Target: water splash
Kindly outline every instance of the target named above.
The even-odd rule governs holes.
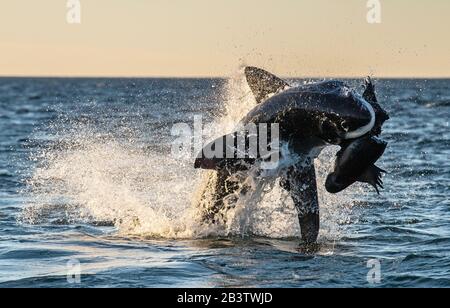
[[[141,132],[133,125],[128,125],[120,118],[121,127],[129,128],[113,133],[105,133],[104,127],[84,121],[68,124],[63,121],[52,124],[48,138],[53,141],[50,146],[46,146],[31,158],[37,163],[33,174],[27,181],[27,193],[31,195],[32,202],[26,206],[21,214],[20,220],[29,223],[81,223],[113,225],[119,235],[126,236],[132,235],[171,238],[192,238],[208,236],[253,235],[281,238],[299,236],[300,232],[294,205],[287,193],[280,188],[276,173],[255,182],[255,176],[247,176],[243,185],[251,188],[247,194],[241,194],[231,209],[227,213],[226,225],[221,226],[199,223],[199,198],[206,198],[200,194],[211,176],[211,172],[194,170],[191,157],[179,159],[170,155],[170,138],[159,140],[160,147],[147,147],[148,138],[139,138]],[[218,96],[224,105],[224,113],[206,128],[207,140],[231,132],[239,121],[256,103],[241,73],[229,79]],[[330,168],[331,157],[335,150],[327,149],[316,162],[322,223],[321,238],[328,240],[338,238],[341,233],[341,225],[351,216],[351,203],[346,195],[330,195],[323,190],[324,175]]]

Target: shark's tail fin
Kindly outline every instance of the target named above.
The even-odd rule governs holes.
[[[305,243],[312,244],[316,242],[319,232],[320,221],[319,216],[319,208],[315,170],[312,160],[310,163],[294,165],[281,179],[281,186],[289,192],[294,202],[298,215],[302,238]]]

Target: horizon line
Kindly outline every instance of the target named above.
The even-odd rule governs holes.
[[[112,76],[104,75],[59,75],[0,75],[1,79],[11,78],[11,79],[15,78],[44,79],[48,78],[49,79],[228,79],[232,76],[224,76],[188,75],[182,76],[150,75],[146,76],[142,75],[126,75],[122,76],[118,75],[110,75]],[[285,79],[360,79],[369,76],[376,79],[428,79],[441,80],[450,79],[450,75],[446,76],[399,76],[378,76],[371,74],[366,75],[356,76],[338,76],[334,75],[326,76],[279,76],[280,78]]]

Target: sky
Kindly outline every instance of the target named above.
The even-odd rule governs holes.
[[[381,0],[381,23],[370,24],[367,20],[367,0],[81,0],[81,24],[67,23],[67,0],[0,0],[0,76],[66,76],[149,77],[198,77],[231,76],[243,65],[253,65],[268,69],[281,76],[294,77],[358,77],[370,74],[379,77],[450,77],[450,0]]]

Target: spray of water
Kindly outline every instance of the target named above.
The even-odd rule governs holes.
[[[199,219],[199,204],[207,204],[212,196],[208,196],[206,186],[214,180],[214,172],[193,169],[192,157],[174,158],[170,155],[170,139],[165,143],[166,147],[149,147],[137,138],[131,137],[133,133],[122,136],[100,133],[104,131],[96,125],[80,122],[62,130],[60,124],[52,127],[54,142],[33,155],[36,166],[31,177],[27,181],[27,191],[31,196],[32,202],[23,209],[20,219],[28,223],[83,223],[112,225],[122,237],[133,235],[166,238],[192,238],[208,236],[253,235],[281,238],[300,236],[299,227],[293,203],[288,195],[280,186],[277,178],[282,169],[262,177],[251,173],[242,179],[242,187],[246,187],[246,193],[238,190],[239,197],[225,200],[234,204],[225,214],[227,222],[223,225],[201,223]],[[351,200],[345,195],[330,195],[324,191],[323,184],[326,173],[329,169],[335,149],[326,149],[316,161],[322,224],[321,239],[337,239],[341,234],[341,225],[351,216]],[[205,132],[209,139],[231,132],[237,123],[256,103],[243,77],[241,73],[229,79],[220,96],[224,106],[224,112]]]

